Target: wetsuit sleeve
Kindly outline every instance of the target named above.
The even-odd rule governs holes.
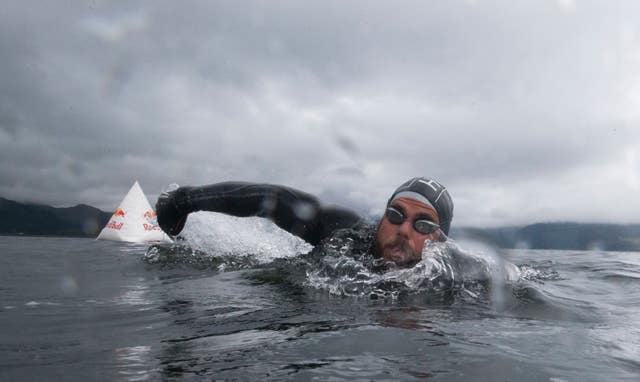
[[[199,211],[212,211],[240,217],[255,216],[268,218],[281,228],[303,239],[314,246],[336,229],[351,227],[360,221],[360,217],[352,211],[335,207],[322,207],[315,197],[304,192],[283,186],[237,182],[226,182],[199,187],[182,187],[168,194],[161,195],[156,205],[156,211],[160,227],[169,235],[177,235],[183,228],[189,213]]]

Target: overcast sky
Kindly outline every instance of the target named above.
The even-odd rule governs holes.
[[[455,202],[454,226],[497,226],[545,221],[640,222],[640,1],[533,0],[529,1],[125,1],[4,1],[0,8],[0,197],[64,206],[86,203],[112,212],[135,180],[139,180],[152,205],[166,184],[199,185],[232,179],[286,184],[318,195],[323,202],[349,206],[365,214],[381,212],[387,197],[400,183],[413,176],[431,176],[447,186]]]

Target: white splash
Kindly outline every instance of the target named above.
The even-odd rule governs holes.
[[[321,259],[319,264],[312,265],[307,272],[307,286],[325,290],[333,294],[356,296],[398,297],[402,293],[420,293],[426,291],[442,292],[456,290],[466,291],[469,296],[478,298],[478,294],[473,290],[485,290],[479,283],[489,287],[491,301],[498,307],[502,305],[504,300],[503,292],[505,283],[520,280],[520,272],[518,267],[503,259],[497,251],[488,246],[481,247],[480,243],[474,243],[473,250],[462,250],[456,242],[450,240],[445,243],[433,242],[426,243],[422,255],[422,260],[410,268],[399,268],[391,264],[382,272],[376,272],[360,261],[346,254],[344,248],[337,246],[334,251]]]
[[[198,212],[189,215],[186,225],[180,236],[185,239],[190,248],[210,254],[220,255],[249,256],[261,263],[268,263],[277,258],[295,257],[300,254],[309,252],[313,247],[301,239],[283,230],[267,219],[256,217],[241,218],[210,212]]]

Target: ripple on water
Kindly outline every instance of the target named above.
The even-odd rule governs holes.
[[[504,305],[504,285],[521,280],[553,280],[559,277],[549,264],[530,264],[519,267],[505,260],[499,252],[487,245],[473,244],[474,251],[463,250],[452,239],[444,243],[426,242],[422,260],[410,268],[399,268],[375,258],[368,252],[369,245],[359,244],[358,240],[370,243],[373,233],[370,227],[354,230],[347,230],[347,234],[336,236],[308,254],[303,253],[297,239],[292,239],[288,233],[272,230],[267,234],[283,240],[278,251],[262,251],[250,243],[231,250],[230,243],[220,244],[221,236],[229,241],[229,232],[203,233],[202,226],[210,227],[198,220],[192,224],[190,233],[184,235],[185,240],[176,244],[151,246],[144,257],[147,263],[173,266],[187,264],[197,267],[207,267],[222,271],[259,268],[274,266],[279,270],[277,279],[328,292],[335,295],[387,299],[396,299],[409,294],[425,294],[449,298],[450,293],[484,301],[490,299],[498,306]],[[262,219],[254,222],[254,234],[261,239],[266,239]],[[228,251],[242,252],[241,256]]]

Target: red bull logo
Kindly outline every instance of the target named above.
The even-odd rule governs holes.
[[[125,211],[120,208],[117,208],[113,215],[115,217],[119,217],[124,218],[126,214]]]
[[[144,223],[143,226],[146,230],[151,230],[160,229],[157,225],[157,217],[153,210],[148,210],[144,213],[143,217],[146,221],[148,223]]]

